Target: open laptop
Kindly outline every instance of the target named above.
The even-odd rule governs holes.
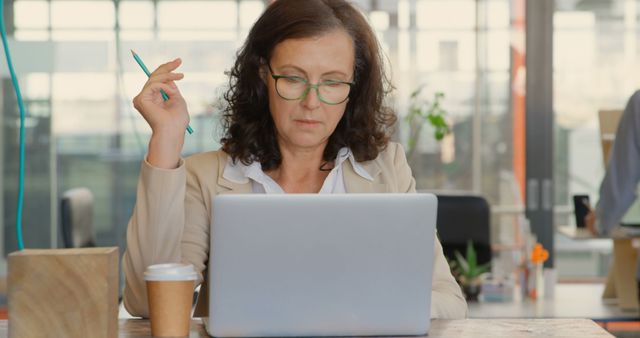
[[[209,267],[209,317],[204,319],[209,335],[220,337],[276,336],[426,335],[429,329],[434,243],[437,200],[433,194],[293,194],[274,195],[253,194],[249,195],[221,195],[214,198]]]

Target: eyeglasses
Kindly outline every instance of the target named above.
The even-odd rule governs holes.
[[[307,96],[311,88],[315,89],[320,101],[330,105],[335,105],[343,103],[348,98],[351,88],[355,84],[352,82],[330,80],[320,82],[316,84],[311,84],[304,78],[297,76],[275,75],[269,63],[268,65],[269,69],[271,73],[271,77],[275,80],[276,90],[280,97],[286,100],[302,100]]]

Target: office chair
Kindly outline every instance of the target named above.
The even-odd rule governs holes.
[[[72,248],[95,247],[95,240],[93,230],[93,195],[89,189],[85,188],[74,188],[64,192],[61,201],[61,226],[64,248]]]
[[[445,256],[449,260],[455,260],[455,251],[459,251],[463,256],[466,255],[467,241],[471,240],[477,255],[477,260],[478,264],[483,264],[491,261],[492,255],[490,240],[490,208],[488,203],[485,198],[481,196],[463,195],[447,195],[437,194],[438,202],[437,227],[438,235],[442,245]]]

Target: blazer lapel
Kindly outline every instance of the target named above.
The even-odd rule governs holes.
[[[252,186],[250,182],[244,183],[238,183],[227,180],[220,176],[218,180],[218,185],[219,187],[218,194],[243,194],[252,193]]]
[[[218,172],[218,178],[217,182],[218,186],[218,194],[223,194],[246,193],[252,193],[252,186],[250,180],[248,180],[244,183],[239,183],[228,180],[223,177],[225,168],[227,163],[228,158],[225,154],[225,156],[219,158],[218,165],[219,165]]]
[[[378,164],[374,161],[369,161],[360,163],[360,166],[372,176],[373,182],[359,175],[354,169],[351,161],[345,161],[343,164],[343,171],[344,181],[347,193],[379,193],[390,192],[389,185],[384,183],[380,183],[380,177],[381,170]]]

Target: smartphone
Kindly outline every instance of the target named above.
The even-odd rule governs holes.
[[[585,221],[585,216],[589,213],[590,207],[589,195],[574,195],[573,197],[575,218],[576,222],[576,226],[579,228],[583,228],[586,226]]]

